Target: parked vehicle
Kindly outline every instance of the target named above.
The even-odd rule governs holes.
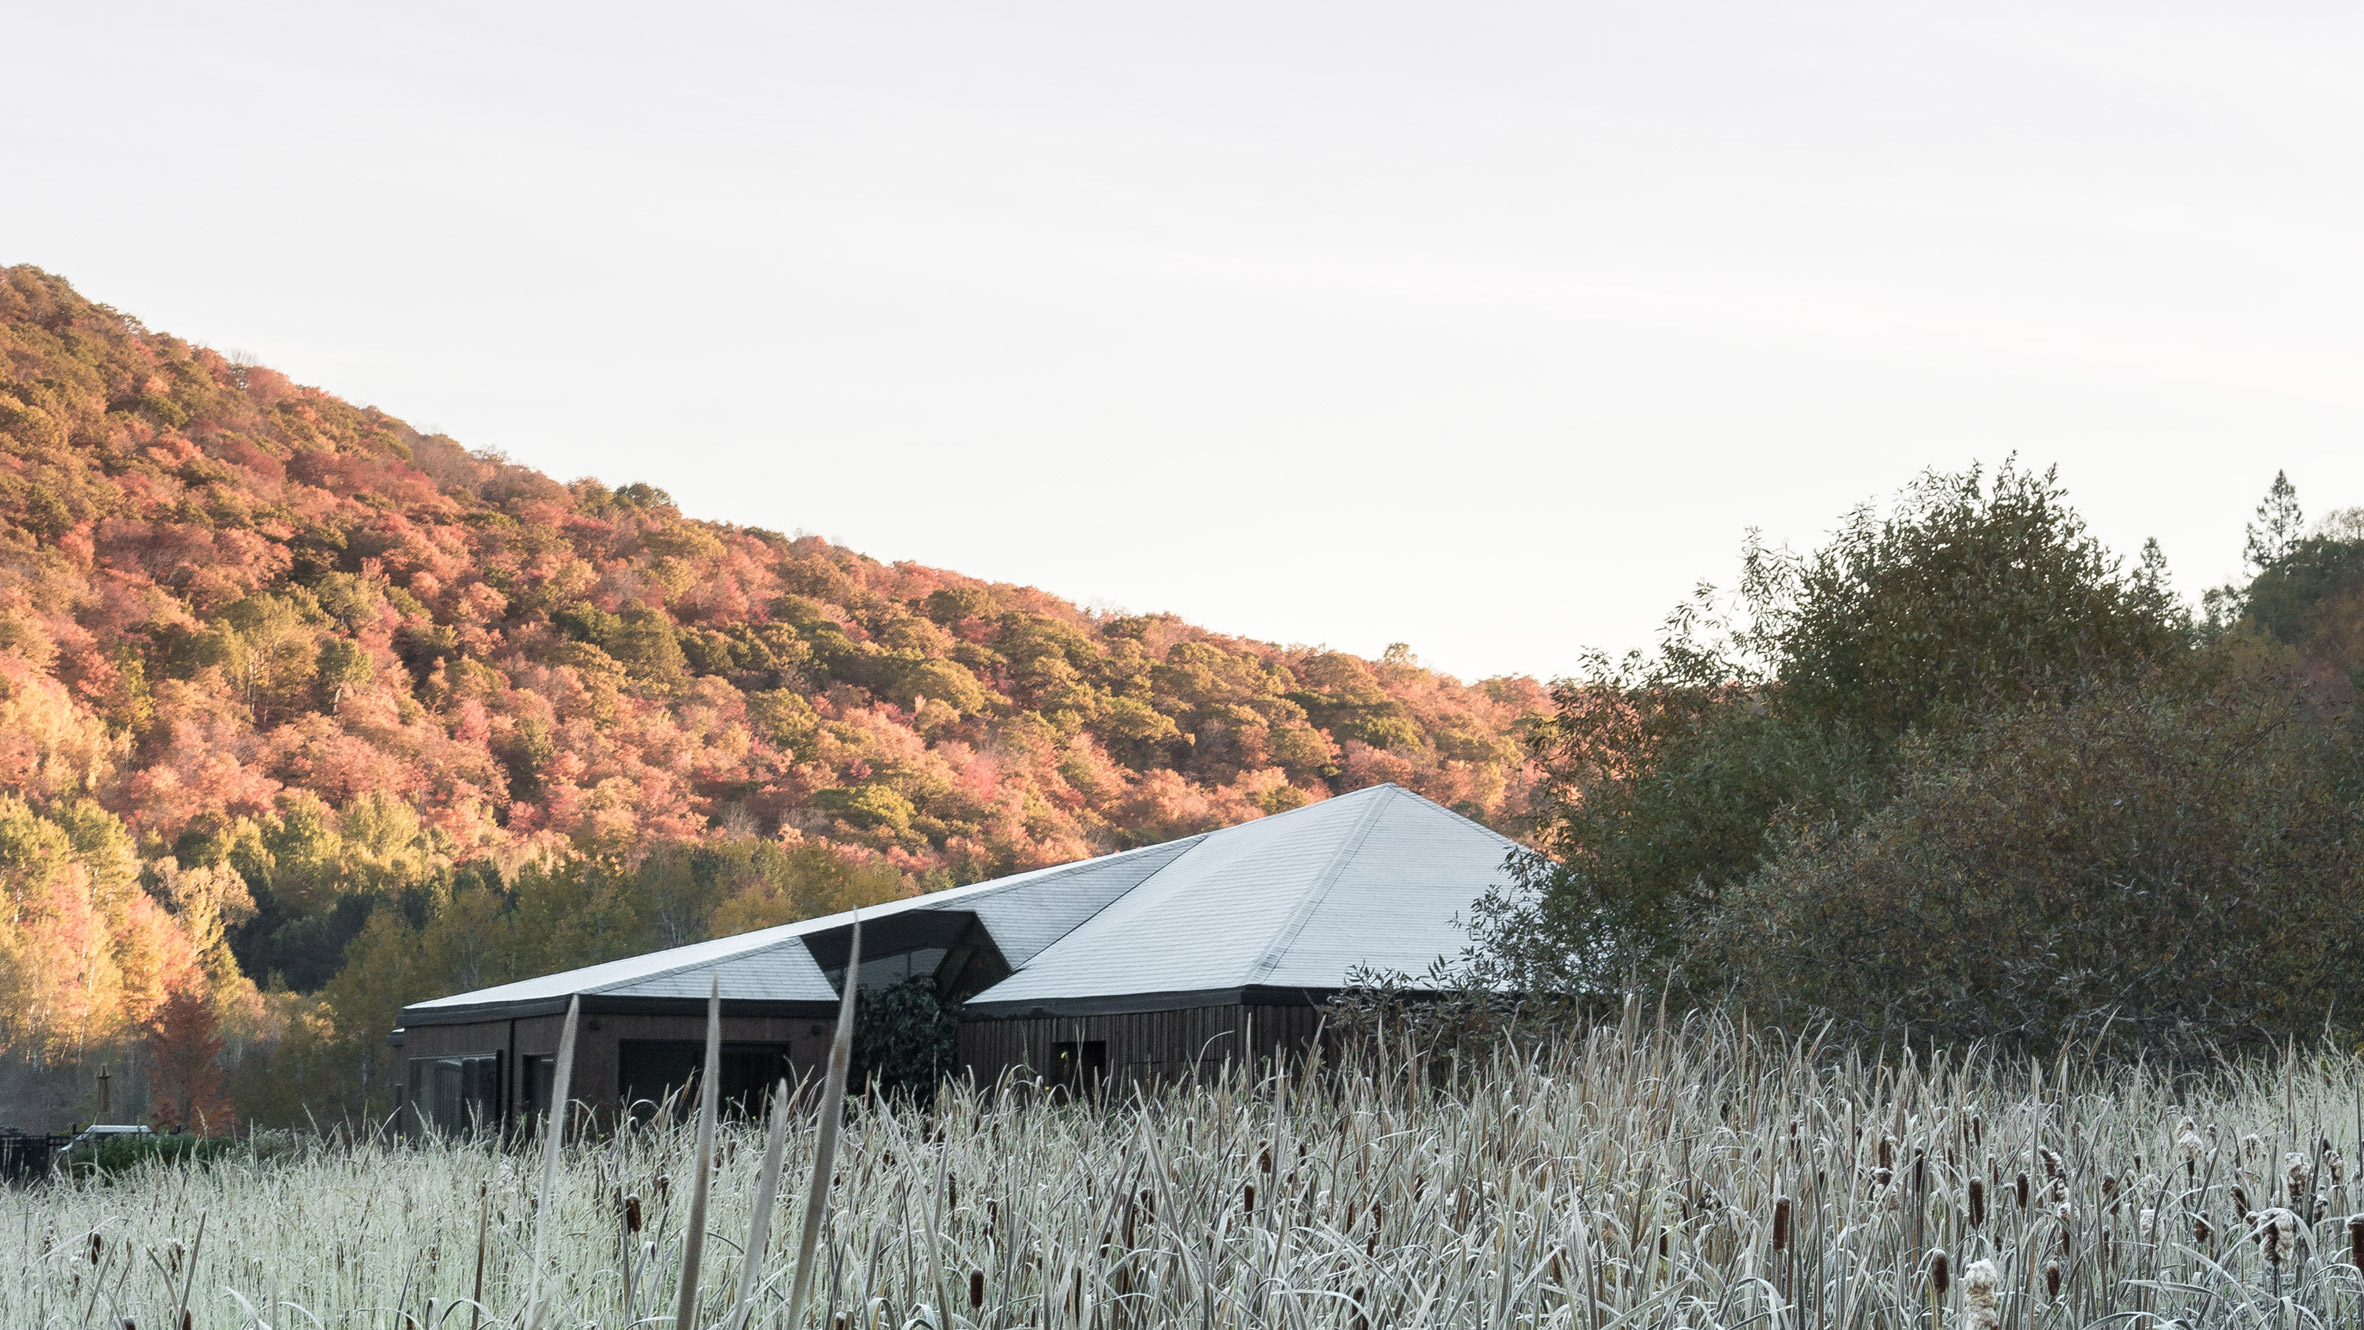
[[[65,1155],[79,1148],[95,1148],[109,1141],[130,1137],[145,1137],[153,1135],[151,1128],[143,1125],[116,1125],[96,1124],[82,1130],[56,1149],[55,1154]]]

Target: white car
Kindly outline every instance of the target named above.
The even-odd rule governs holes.
[[[146,1137],[154,1134],[149,1127],[142,1125],[93,1125],[78,1133],[55,1152],[60,1155],[66,1155],[79,1148],[99,1146],[109,1140],[130,1137]]]

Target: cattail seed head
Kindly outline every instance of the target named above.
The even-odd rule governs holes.
[[[1267,1143],[1261,1147],[1259,1159],[1259,1170],[1263,1173],[1269,1175],[1274,1171],[1274,1163],[1271,1145]]]
[[[2019,1208],[2024,1211],[2028,1206],[2030,1199],[2030,1179],[2028,1174],[2022,1170],[2016,1177],[2016,1197]]]
[[[101,1234],[93,1230],[88,1237],[88,1243],[91,1262],[95,1264],[100,1260],[103,1249],[103,1240]]]
[[[1894,1152],[1897,1143],[1893,1137],[1883,1136],[1878,1145],[1878,1166],[1884,1170],[1892,1170],[1894,1161]]]
[[[2057,1299],[2060,1291],[2062,1280],[2062,1271],[2057,1262],[2048,1262],[2045,1269],[2045,1284],[2048,1298]]]
[[[2289,1258],[2294,1248],[2298,1227],[2298,1216],[2288,1209],[2277,1207],[2264,1212],[2257,1217],[2257,1236],[2262,1245],[2265,1257],[2269,1264],[2279,1265]]]
[[[971,1270],[968,1283],[969,1304],[972,1311],[981,1309],[984,1297],[985,1285],[985,1278],[982,1270]]]
[[[2364,1271],[2364,1213],[2349,1218],[2347,1225],[2351,1250],[2351,1262],[2359,1271]]]
[[[1243,1185],[1243,1211],[1252,1214],[1255,1208],[1256,1194],[1255,1184],[1250,1182]]]
[[[1933,1292],[1941,1299],[1945,1296],[1950,1285],[1950,1263],[1948,1253],[1942,1248],[1938,1248],[1932,1254],[1930,1262],[1930,1279]]]
[[[627,1234],[635,1234],[641,1231],[643,1225],[642,1200],[636,1193],[624,1197],[623,1214],[624,1223]]]
[[[1773,1211],[1772,1232],[1772,1247],[1775,1254],[1781,1254],[1788,1248],[1791,1236],[1792,1200],[1784,1195],[1776,1199]]]
[[[2064,1177],[2065,1171],[2061,1157],[2050,1148],[2041,1148],[2039,1153],[2046,1170],[2047,1177],[2055,1179]]]
[[[2238,1182],[2230,1187],[2230,1196],[2235,1214],[2245,1219],[2254,1212],[2244,1189]]]
[[[1986,1204],[1984,1181],[1973,1177],[1968,1183],[1968,1222],[1974,1228],[1982,1226],[1985,1218]]]
[[[2212,1227],[2206,1216],[2195,1216],[2193,1228],[2195,1241],[2203,1245],[2211,1243],[2213,1235]]]

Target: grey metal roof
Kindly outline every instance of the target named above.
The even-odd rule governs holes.
[[[1418,974],[1465,943],[1457,921],[1502,872],[1512,841],[1393,784],[1382,785],[1214,832],[860,910],[866,926],[924,913],[972,914],[1012,972],[968,1004],[975,1015],[1170,1005],[1259,989],[1336,990],[1357,966]],[[401,1013],[405,1025],[484,1020],[561,1009],[572,995],[615,1004],[703,1001],[717,977],[726,1003],[832,1004],[837,993],[812,948],[836,941],[838,962],[851,911],[414,1004]]]
[[[1118,1010],[1212,1000],[1243,990],[1297,989],[1323,993],[1345,987],[1357,967],[1420,976],[1438,959],[1456,956],[1467,942],[1461,923],[1480,894],[1505,879],[1505,862],[1514,842],[1398,786],[1382,785],[1211,834],[1137,888],[1073,930],[1008,978],[976,995],[968,1009],[979,1016],[1045,1011]]]

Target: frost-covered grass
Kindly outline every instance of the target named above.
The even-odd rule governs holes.
[[[2364,1063],[2339,1055],[2296,1056],[2178,1077],[2154,1069],[1854,1059],[1702,1022],[1666,1031],[1639,1016],[1524,1062],[1507,1057],[1436,1079],[1387,1067],[1221,1080],[1098,1104],[1052,1103],[1016,1084],[948,1091],[930,1111],[863,1106],[849,1117],[807,1326],[1213,1326],[1930,1327],[1979,1324],[1963,1279],[1976,1261],[1994,1262],[1996,1329],[2358,1326],[2364,1310],[2349,1245]],[[523,1316],[534,1238],[538,1155],[481,1141],[410,1145],[322,1143],[0,1194],[0,1326],[161,1327],[175,1323],[184,1292],[196,1326],[512,1326]],[[553,1212],[544,1326],[672,1324],[691,1151],[688,1129],[658,1128],[566,1149]],[[698,1325],[717,1325],[730,1310],[763,1138],[754,1126],[726,1127],[718,1149]],[[783,1186],[753,1325],[781,1322],[804,1188]],[[2292,1208],[2292,1239],[2269,1254],[2246,1213]],[[789,1140],[789,1180],[810,1166],[810,1120]],[[1950,1280],[1941,1294],[1931,1274],[1941,1248]]]

